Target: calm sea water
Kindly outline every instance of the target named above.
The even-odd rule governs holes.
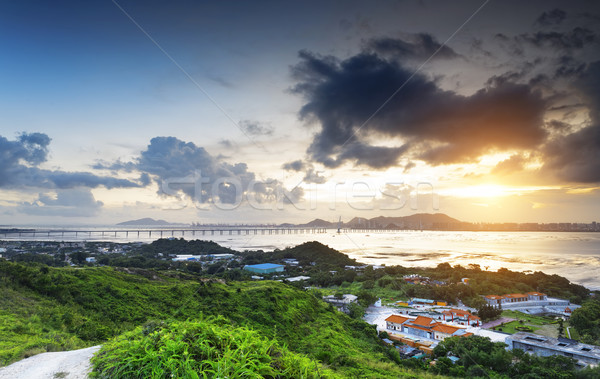
[[[229,232],[192,236],[192,232],[186,231],[183,238],[213,240],[219,244],[239,250],[252,249],[272,250],[297,245],[307,241],[318,241],[347,254],[361,262],[372,264],[377,264],[430,267],[445,262],[455,265],[479,264],[481,268],[494,271],[501,267],[518,271],[542,271],[549,274],[559,274],[574,282],[592,289],[600,289],[600,233],[573,233],[519,232],[462,232],[418,231],[360,233],[346,233],[338,234],[333,230],[329,230],[325,233],[307,234],[238,234],[235,230],[231,236]],[[37,233],[35,240],[51,240],[66,241],[99,240],[119,242],[130,242],[137,241],[150,242],[160,237],[160,233],[154,232],[150,237],[147,231],[138,234],[130,232],[128,236],[123,233],[100,235],[96,233],[91,236],[79,233],[77,237],[70,233],[48,237]],[[164,229],[163,238],[171,237],[182,238],[181,232]],[[10,236],[10,239],[35,239],[31,236]],[[0,235],[0,239],[8,239]]]

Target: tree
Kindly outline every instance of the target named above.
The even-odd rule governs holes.
[[[366,280],[362,283],[362,287],[365,289],[372,289],[374,286],[375,282],[372,280]]]
[[[367,307],[372,304],[377,300],[377,296],[376,296],[370,292],[365,290],[361,290],[358,294],[358,298],[359,304],[360,302],[362,306]]]
[[[361,305],[359,303],[353,302],[348,305],[349,316],[352,318],[357,319],[362,319],[365,313],[365,308]]]
[[[469,297],[465,299],[463,299],[463,302],[467,305],[474,308],[479,309],[488,304],[486,302],[482,297],[478,296],[472,296],[474,297]]]
[[[484,322],[494,319],[501,315],[502,311],[500,308],[497,308],[492,306],[488,304],[486,304],[478,308],[477,314],[481,319]]]
[[[76,264],[82,264],[86,261],[84,260],[90,255],[82,251],[76,251],[78,252],[71,253],[70,257],[71,257],[72,262]]]
[[[559,337],[563,336],[564,332],[564,320],[561,318],[559,318],[558,321],[558,335]]]
[[[600,339],[600,301],[596,300],[591,300],[584,303],[581,308],[574,310],[570,319],[570,325],[574,327],[579,334],[582,335],[587,342],[598,343]]]

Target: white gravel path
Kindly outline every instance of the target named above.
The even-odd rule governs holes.
[[[91,368],[90,360],[95,353],[100,349],[100,346],[94,346],[89,348],[63,352],[52,352],[39,354],[22,360],[0,369],[0,379],[56,379],[60,378],[71,379],[86,379]]]

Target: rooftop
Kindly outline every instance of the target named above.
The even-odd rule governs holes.
[[[385,321],[387,321],[395,323],[400,324],[408,320],[409,320],[409,318],[397,315],[392,315],[385,319]]]
[[[416,325],[425,326],[429,326],[433,323],[435,324],[436,322],[432,319],[428,317],[422,316],[418,316],[416,319],[411,322],[412,324]]]
[[[526,298],[529,296],[522,294],[506,294],[508,295],[504,295],[504,297],[509,298]]]
[[[559,351],[579,356],[583,356],[596,361],[600,362],[600,346],[584,344],[572,339],[562,338],[553,338],[525,332],[519,332],[507,337],[507,341],[511,340],[552,350]]]
[[[264,263],[262,264],[248,265],[244,267],[247,267],[261,269],[271,269],[275,268],[284,267],[284,266],[276,264],[268,263]]]
[[[466,315],[471,315],[471,313],[470,312],[466,310],[456,309],[451,309],[448,311],[455,314]]]
[[[434,303],[435,301],[430,299],[414,298],[412,300],[413,302],[428,303]]]
[[[452,334],[454,333],[461,328],[456,327],[448,325],[442,324],[438,324],[431,329],[435,331],[447,334]]]

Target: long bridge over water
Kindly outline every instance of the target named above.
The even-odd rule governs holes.
[[[139,237],[153,238],[197,236],[216,235],[266,235],[289,234],[310,234],[327,233],[327,228],[276,228],[267,227],[263,228],[209,228],[195,229],[185,228],[179,229],[87,229],[27,229],[21,230],[17,229],[0,231],[0,236],[7,238],[24,237],[28,238],[43,237],[49,238],[54,237],[96,238],[109,237],[117,238],[122,237],[126,238]]]
[[[138,229],[134,228],[128,229],[99,229],[0,229],[0,238],[7,238],[11,239],[22,238],[32,239],[33,238],[73,238],[78,239],[127,238],[156,238],[209,236],[222,235],[274,235],[297,234],[322,234],[330,232],[333,233],[361,233],[394,232],[394,230],[374,229],[360,229],[350,228],[334,229],[311,227],[212,227],[208,228],[174,228],[154,229],[148,228]]]

